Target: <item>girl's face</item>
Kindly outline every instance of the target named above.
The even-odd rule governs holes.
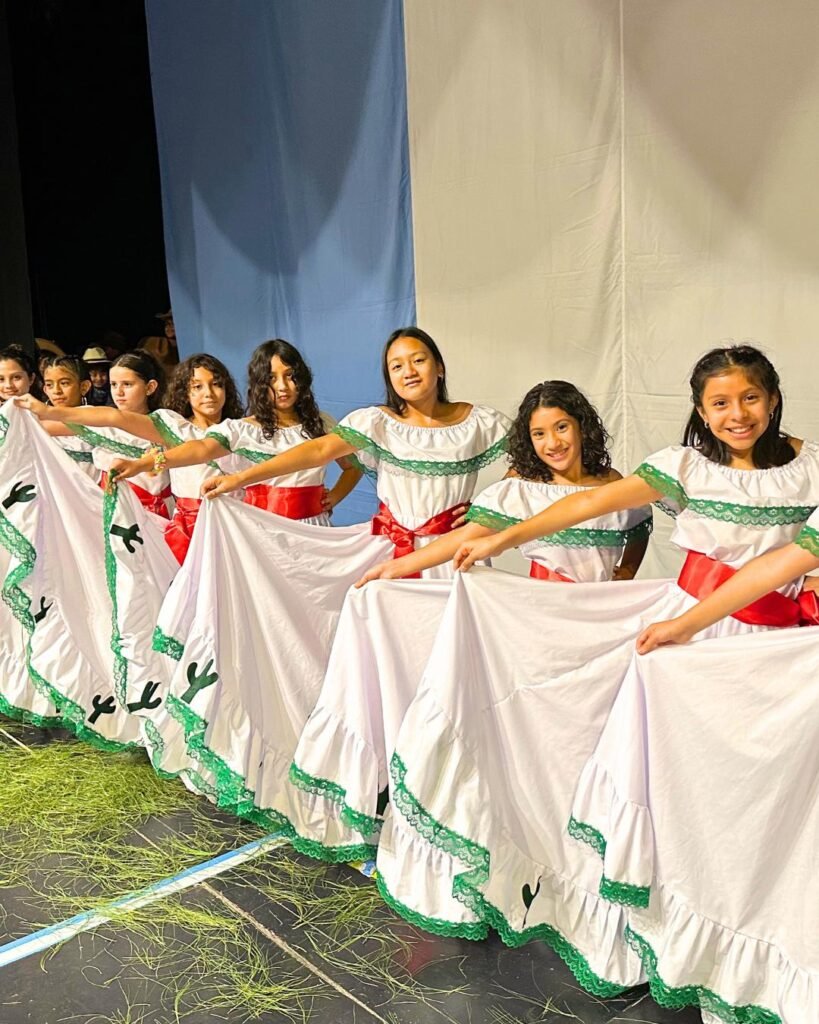
[[[746,459],[751,455],[754,445],[768,427],[771,416],[778,402],[778,396],[772,396],[747,376],[742,368],[734,368],[727,373],[709,378],[703,390],[702,403],[698,408],[698,412],[713,435],[726,445],[732,457],[736,459]]]
[[[530,417],[529,434],[536,456],[557,476],[563,476],[577,469],[582,469],[582,436],[578,421],[559,407],[537,407]]]
[[[219,422],[225,403],[226,396],[224,384],[209,370],[203,367],[196,367],[189,383],[189,400],[194,418],[211,424]]]
[[[437,396],[438,382],[443,375],[443,368],[433,357],[426,345],[422,342],[410,337],[400,337],[391,345],[387,355],[387,368],[392,386],[401,399],[409,403],[423,402],[431,397]]]
[[[90,381],[82,381],[67,368],[58,366],[47,367],[44,376],[44,391],[51,405],[58,407],[76,407],[82,405],[82,400],[90,388]]]
[[[116,408],[120,410],[145,414],[149,412],[148,397],[155,392],[158,386],[158,382],[152,379],[147,382],[133,370],[122,366],[111,367],[110,374],[111,395]]]
[[[34,382],[34,376],[28,374],[22,366],[14,360],[10,359],[0,360],[0,400],[4,401],[27,394]]]
[[[271,358],[269,392],[271,400],[277,412],[284,412],[292,410],[298,400],[299,395],[292,368],[282,361],[278,355]]]

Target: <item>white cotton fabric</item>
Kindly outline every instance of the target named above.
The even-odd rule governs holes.
[[[168,471],[171,489],[176,498],[199,499],[203,480],[218,474],[234,472],[242,465],[241,461],[229,456],[225,456],[217,460],[203,464],[178,468],[173,468]],[[152,414],[151,419],[160,420],[166,431],[178,438],[177,443],[204,439],[208,431],[196,426],[180,414],[170,409],[159,409]]]
[[[652,894],[647,909],[629,908],[629,925],[657,955],[657,973],[667,986],[700,985],[733,1006],[758,1005],[778,1015],[784,1024],[811,1024],[819,1018],[819,890],[815,855],[819,840],[819,758],[815,726],[819,672],[819,646],[812,628],[780,630],[745,638],[734,637],[661,650],[634,660],[580,788],[594,786],[575,801],[574,813],[601,829],[607,840],[605,874],[618,881],[649,886]]]
[[[95,482],[99,481],[102,472],[93,463],[93,446],[81,438],[74,435],[59,435],[52,437],[58,446],[66,452],[75,464]]]
[[[625,532],[651,519],[651,509],[644,507],[616,512],[590,519],[568,534],[573,543],[564,543],[561,538],[543,538],[521,545],[519,550],[529,561],[535,561],[577,582],[602,582],[610,579],[623,553]],[[530,518],[549,507],[562,498],[591,488],[533,481],[511,477],[495,483],[484,489],[473,501],[473,513],[481,508],[518,521]],[[588,531],[611,531],[621,534],[618,543],[601,544],[588,536]]]
[[[379,794],[389,782],[388,765],[403,718],[418,689],[449,594],[450,578],[437,580],[374,581],[360,590],[351,590],[346,597],[319,700],[301,736],[293,762],[312,778],[340,786],[345,794],[344,802],[325,796],[322,814],[313,813],[314,827],[308,838],[327,846],[329,834],[344,832],[339,817],[344,807],[374,818]],[[561,498],[582,488],[541,483],[511,477],[490,485],[476,496],[471,511],[519,520],[537,514]],[[592,582],[609,578],[623,551],[623,545],[584,548],[538,541],[524,546],[526,557],[573,578]],[[650,518],[650,509],[643,508],[596,518],[583,526],[621,532]],[[318,806],[315,783],[307,796],[293,796]],[[348,830],[347,841],[352,842],[356,832]]]
[[[34,499],[3,506],[3,515],[8,525],[3,537],[13,537],[19,551],[11,551],[3,586],[13,584],[10,575],[26,563],[25,549],[34,555],[29,572],[22,572],[19,586],[33,616],[45,608],[42,618],[31,621],[30,652],[31,683],[43,693],[49,692],[37,679],[42,678],[61,699],[61,716],[105,740],[126,744],[140,743],[139,722],[115,700],[110,632],[112,606],[105,579],[105,552],[102,528],[102,491],[54,446],[32,416],[8,404],[3,411],[10,424],[0,457],[0,492],[5,503],[11,499],[14,488],[31,487]],[[95,697],[98,707],[111,707],[111,712],[94,716]]]
[[[201,737],[208,750],[240,778],[258,808],[287,813],[286,780],[296,742],[318,694],[338,616],[347,587],[377,561],[389,556],[390,543],[370,535],[366,526],[327,529],[283,518],[240,503],[215,500],[203,504],[188,555],[170,590],[159,617],[160,630],[184,645],[184,653],[174,668],[170,691],[177,707],[184,704],[199,721]],[[206,668],[218,678],[194,694],[190,692],[191,673],[201,675]],[[215,799],[227,800],[224,786]],[[175,715],[182,722],[185,707]]]
[[[358,448],[357,456],[364,468],[377,473],[376,489],[379,500],[385,504],[398,522],[409,529],[415,529],[437,514],[471,500],[477,481],[478,466],[459,472],[452,472],[452,464],[477,459],[502,442],[510,430],[511,422],[505,415],[487,406],[475,405],[463,421],[452,426],[436,427],[420,427],[404,423],[380,407],[370,407],[354,411],[339,422],[341,437],[350,437],[343,432],[350,429],[370,442],[350,440]],[[379,449],[387,452],[403,466],[381,456]],[[498,449],[493,458],[498,458],[503,453]],[[493,461],[488,455],[485,462]]]
[[[93,464],[101,472],[108,473],[115,460],[133,457],[116,450],[115,445],[125,445],[146,452],[152,447],[151,443],[118,428],[104,427],[96,427],[91,430],[87,428],[77,428],[78,435],[89,442],[92,446]],[[169,487],[170,481],[169,472],[166,470],[156,475],[149,473],[140,473],[130,479],[133,484],[154,495],[160,494]]]
[[[795,458],[784,466],[761,470],[736,470],[710,461],[690,447],[673,446],[649,456],[643,464],[661,472],[681,485],[690,498],[725,505],[740,505],[748,509],[762,509],[776,506],[786,509],[808,508],[806,514],[792,523],[761,525],[732,521],[727,512],[717,508],[710,515],[688,505],[676,516],[670,541],[683,549],[697,551],[737,569],[761,553],[791,543],[819,502],[819,445],[806,439]],[[780,589],[787,596],[793,596],[801,588],[801,578]]]

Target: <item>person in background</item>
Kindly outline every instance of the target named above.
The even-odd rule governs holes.
[[[100,347],[92,347],[86,349],[83,353],[82,359],[88,366],[90,373],[91,387],[86,396],[86,403],[91,406],[113,406],[113,401],[111,397],[109,377],[109,371],[111,363],[104,349]]]
[[[156,319],[163,323],[163,335],[146,337],[140,340],[138,347],[152,355],[157,360],[168,375],[172,372],[174,368],[179,362],[179,357],[172,309],[165,313],[156,314]]]

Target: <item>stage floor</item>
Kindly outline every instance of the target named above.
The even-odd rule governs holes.
[[[139,910],[123,907],[106,923],[78,932],[56,945],[46,932],[36,949],[32,936],[128,890],[115,891],[123,862],[144,852],[156,866],[152,883],[259,840],[262,830],[217,811],[174,781],[163,782],[172,798],[161,813],[136,814],[132,828],[103,828],[104,838],[95,842],[93,834],[61,841],[61,830],[71,817],[70,807],[36,810],[49,779],[34,764],[47,766],[57,746],[75,743],[67,736],[0,720],[0,775],[31,772],[32,820],[0,820],[0,883],[0,1023],[5,1024],[195,1024],[292,1021],[406,1024],[569,1024],[696,1024],[698,1010],[669,1011],[656,1005],[642,986],[605,1002],[583,992],[559,957],[541,942],[510,950],[495,936],[479,943],[432,936],[404,922],[380,902],[372,879],[346,865],[324,865],[280,845],[174,894],[155,893],[155,901]],[[75,745],[97,761],[112,781],[120,770],[152,787],[154,773],[141,754],[105,754]],[[82,803],[89,775],[80,774],[75,797]],[[105,870],[99,849],[106,844],[111,870]]]

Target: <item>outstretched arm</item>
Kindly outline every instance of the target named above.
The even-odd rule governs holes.
[[[334,460],[351,454],[355,451],[354,447],[335,434],[331,433],[302,443],[287,451],[270,459],[250,467],[238,473],[210,478],[203,483],[202,495],[209,498],[276,477],[323,466]]]
[[[74,424],[91,428],[98,427],[117,428],[155,444],[164,444],[163,439],[149,416],[127,411],[121,411],[112,407],[93,407],[89,406],[69,407],[60,407],[50,406],[34,398],[29,394],[15,400],[15,404],[32,412],[43,422],[55,422],[69,425]]]
[[[655,623],[646,628],[637,639],[638,654],[646,654],[662,645],[686,643],[697,633],[768,593],[781,587],[819,566],[819,558],[796,544],[792,543],[784,547],[771,551],[750,561],[709,596],[677,618]]]
[[[222,457],[229,452],[214,438],[206,437],[185,442],[164,452],[163,468],[173,469],[202,464]],[[155,456],[152,452],[133,460],[116,460],[112,463],[111,472],[119,481],[129,479],[141,473],[153,471]]]
[[[613,574],[613,580],[629,580],[634,578],[641,565],[649,544],[649,535],[646,533],[631,540],[627,543],[620,561]]]
[[[494,531],[476,523],[467,524],[438,538],[434,541],[400,558],[385,561],[373,567],[359,580],[354,584],[357,589],[371,581],[379,579],[399,579],[439,565],[449,561],[464,542],[490,536]]]
[[[613,512],[638,507],[659,499],[662,495],[638,476],[632,475],[620,480],[566,496],[542,512],[488,538],[462,544],[454,555],[453,564],[456,570],[467,571],[475,562],[496,556],[508,549],[557,532],[596,517]]]

